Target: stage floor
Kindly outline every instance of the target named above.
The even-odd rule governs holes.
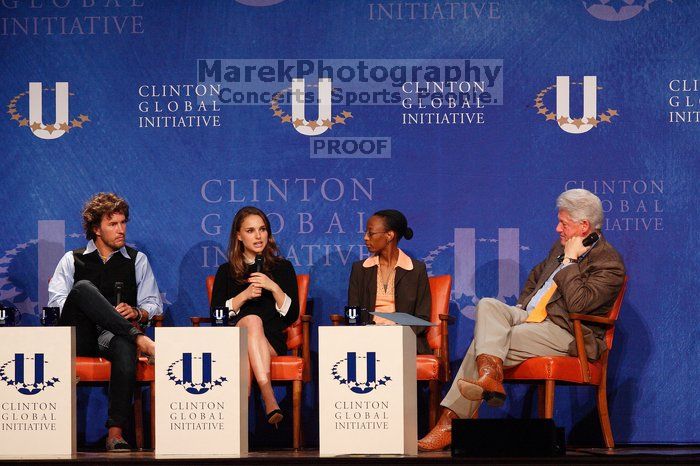
[[[156,458],[152,451],[108,454],[104,452],[79,452],[76,458],[64,460],[0,460],[3,464],[32,465],[64,465],[70,463],[78,463],[82,465],[121,464],[137,464],[141,465],[158,464],[198,465],[202,464],[233,465],[295,465],[312,464],[335,465],[378,465],[487,464],[494,465],[503,464],[532,465],[554,464],[700,464],[700,446],[628,446],[609,451],[605,449],[588,448],[568,449],[566,456],[559,457],[527,458],[452,458],[449,451],[433,453],[420,453],[415,457],[358,455],[334,457],[320,457],[318,450],[304,450],[296,452],[291,450],[276,450],[251,452],[248,456],[239,458]]]

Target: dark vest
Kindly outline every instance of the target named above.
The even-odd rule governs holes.
[[[84,279],[93,283],[110,303],[116,306],[115,282],[123,282],[121,301],[135,307],[137,303],[137,289],[135,267],[135,262],[138,251],[127,246],[126,249],[130,259],[125,258],[120,252],[113,254],[107,263],[103,263],[97,250],[84,255],[85,248],[74,250],[73,254],[75,266],[74,283]]]

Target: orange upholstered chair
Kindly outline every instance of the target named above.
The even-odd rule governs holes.
[[[301,432],[301,414],[303,382],[309,382],[311,378],[310,351],[310,328],[311,316],[306,314],[309,283],[310,278],[308,274],[297,275],[299,303],[299,319],[286,329],[287,337],[287,346],[291,354],[287,355],[273,356],[271,360],[271,381],[292,382],[293,408],[293,449],[299,449],[302,443]],[[213,287],[215,276],[208,276],[206,280],[206,286],[209,302],[211,301]],[[202,323],[211,323],[211,318],[205,317],[191,317],[192,326],[198,327]]]
[[[433,350],[433,354],[417,355],[416,361],[417,369],[417,381],[428,381],[430,394],[429,411],[429,427],[433,427],[437,421],[441,396],[441,390],[442,384],[450,380],[448,325],[454,323],[456,318],[449,316],[449,305],[452,279],[451,275],[441,275],[428,278],[431,292],[431,310],[430,321],[435,325],[428,328],[426,337],[429,346]],[[333,313],[330,317],[333,325],[339,325],[344,322],[344,316]]]
[[[134,396],[134,418],[136,446],[141,450],[144,446],[143,419],[143,411],[142,394],[140,384],[150,384],[150,430],[151,448],[155,448],[155,366],[148,364],[146,357],[139,357],[137,368],[137,386]],[[106,383],[110,381],[111,369],[111,364],[107,359],[99,357],[87,357],[77,356],[76,361],[76,376],[78,383]],[[162,324],[163,316],[157,316],[153,318],[153,325],[159,328]]]
[[[519,365],[509,368],[504,368],[504,380],[508,382],[525,383],[538,383],[538,408],[539,416],[545,418],[553,418],[555,388],[556,383],[572,385],[587,385],[597,387],[597,408],[606,448],[614,448],[614,441],[609,418],[607,403],[606,383],[609,353],[613,346],[613,341],[615,326],[626,290],[627,278],[626,278],[611,310],[606,317],[593,316],[584,314],[570,313],[569,317],[573,321],[578,357],[537,357],[529,359]],[[588,361],[584,346],[582,327],[581,322],[588,322],[606,326],[605,341],[608,348],[597,361]]]
[[[442,384],[450,380],[449,342],[448,337],[448,324],[453,324],[456,318],[449,316],[449,307],[452,279],[451,275],[441,275],[428,278],[431,292],[431,313],[430,320],[435,326],[429,327],[426,335],[428,344],[433,351],[433,355],[417,355],[417,381],[428,381],[430,394],[429,409],[429,425],[431,429],[437,423]]]

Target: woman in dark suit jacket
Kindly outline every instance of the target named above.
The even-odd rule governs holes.
[[[409,240],[413,237],[413,230],[408,227],[406,217],[398,210],[383,210],[375,213],[368,219],[364,239],[367,249],[373,255],[366,260],[353,263],[348,290],[348,305],[379,312],[404,312],[426,320],[430,320],[431,304],[431,297],[426,267],[423,262],[410,258],[397,246],[401,238]],[[417,350],[420,355],[432,353],[425,337],[426,327],[413,327],[417,335]],[[392,321],[374,316],[375,325],[393,325]]]
[[[268,422],[277,425],[283,417],[272,388],[270,378],[271,356],[287,354],[285,329],[297,320],[299,313],[298,289],[295,272],[291,263],[278,255],[278,248],[272,236],[269,220],[261,210],[248,206],[240,209],[234,217],[231,229],[228,256],[229,261],[219,267],[214,281],[211,305],[215,307],[226,307],[230,310],[229,314],[236,326],[246,328],[249,360],[255,378],[260,388]],[[256,272],[255,264],[257,255],[263,256],[262,272]]]

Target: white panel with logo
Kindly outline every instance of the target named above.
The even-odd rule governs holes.
[[[319,379],[320,455],[365,454],[384,454],[417,455],[416,374],[416,336],[409,327],[393,326],[361,326],[357,327],[319,327]]]
[[[75,330],[70,327],[0,327],[0,458],[31,458],[35,457],[70,458],[76,454],[75,403]]]
[[[156,456],[189,456],[193,457],[240,456],[248,453],[248,388],[249,368],[245,330],[233,327],[211,327],[207,328],[156,328],[156,446]]]

